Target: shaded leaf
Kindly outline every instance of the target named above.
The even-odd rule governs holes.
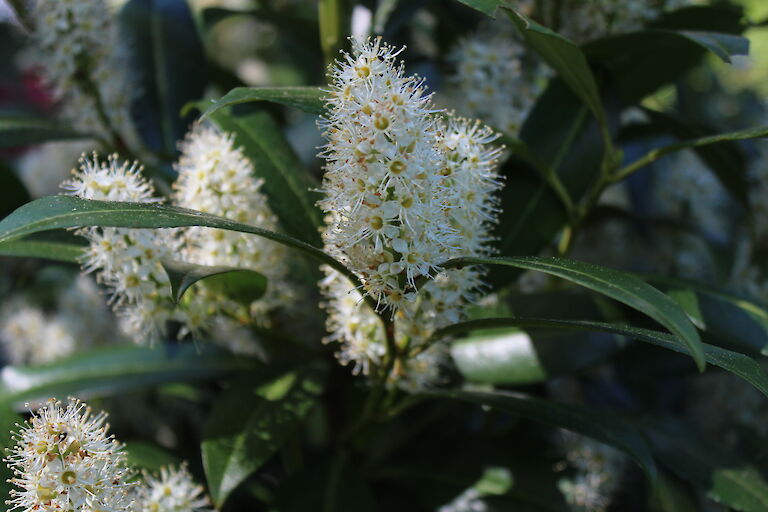
[[[545,27],[507,7],[508,16],[522,34],[528,45],[532,48],[548,63],[557,71],[560,77],[589,108],[605,132],[607,132],[607,121],[598,90],[597,83],[587,62],[586,58],[579,47],[569,40]]]
[[[206,288],[220,292],[233,299],[243,303],[250,303],[260,298],[266,292],[267,284],[267,278],[258,272],[252,270],[221,266],[206,266],[174,261],[164,261],[163,266],[169,278],[172,289],[173,298],[178,303],[189,288],[201,280],[206,280]]]
[[[72,244],[55,242],[32,240],[15,240],[2,243],[0,243],[0,255],[7,256],[30,258],[38,258],[69,263],[78,263],[80,258],[84,253],[84,247]]]
[[[269,459],[296,430],[316,403],[319,390],[319,377],[313,374],[296,378],[291,382],[292,386],[277,400],[270,400],[259,395],[247,387],[238,387],[224,394],[216,403],[208,418],[201,448],[204,466],[212,498],[217,508],[222,506],[232,491]]]
[[[36,144],[53,141],[85,139],[93,138],[93,135],[80,132],[62,122],[48,119],[17,116],[0,116],[0,149]]]
[[[121,8],[120,17],[128,51],[134,87],[138,92],[131,105],[131,115],[145,144],[152,150],[163,153],[169,157],[176,154],[178,141],[182,139],[192,118],[188,116],[182,119],[180,112],[188,102],[199,99],[204,93],[207,82],[205,67],[206,57],[191,13],[186,0],[130,0]]]
[[[742,55],[749,55],[750,43],[748,39],[744,37],[735,35],[712,32],[686,31],[680,31],[679,34],[702,46],[716,55],[726,63],[731,63],[731,56]]]
[[[682,309],[669,297],[631,274],[583,262],[558,258],[520,257],[508,257],[506,258],[459,258],[442,264],[446,268],[454,268],[470,265],[505,265],[517,268],[542,272],[561,278],[616,300],[647,315],[680,337],[688,348],[699,369],[703,371],[705,364],[702,344],[698,333]]]
[[[668,333],[620,324],[578,320],[530,318],[503,318],[475,320],[452,325],[435,332],[435,339],[483,329],[514,327],[522,329],[545,329],[602,332],[616,334],[662,347],[677,352],[690,355],[690,349],[676,336]],[[742,378],[768,397],[768,377],[757,362],[747,355],[706,344],[702,344],[705,360],[709,363],[724,369]]]
[[[746,512],[756,512],[768,510],[768,484],[757,469],[725,452],[721,447],[707,443],[693,435],[690,429],[678,423],[649,422],[644,429],[654,452],[661,462],[681,478],[687,480],[704,489],[710,498],[735,510]]]
[[[599,410],[535,398],[519,393],[498,392],[446,391],[431,391],[423,394],[429,397],[455,399],[499,409],[510,414],[556,427],[567,429],[615,447],[625,452],[641,466],[651,481],[656,482],[656,467],[645,440],[636,428],[618,417]]]
[[[0,370],[0,405],[22,405],[26,401],[56,397],[63,399],[70,395],[109,395],[127,390],[157,385],[162,383],[195,380],[213,379],[218,377],[272,371],[260,362],[231,354],[209,346],[197,348],[190,345],[166,345],[153,348],[130,345],[105,348],[83,353],[54,363],[33,367],[21,367],[7,366]]]
[[[495,12],[498,7],[508,4],[505,0],[459,0],[460,2],[481,12],[486,15],[491,17],[495,17]]]
[[[322,115],[326,112],[324,101],[325,92],[320,87],[304,87],[295,86],[291,87],[239,87],[231,90],[225,95],[211,104],[202,114],[203,119],[209,116],[223,108],[239,104],[264,101],[275,103],[297,108],[311,114]]]

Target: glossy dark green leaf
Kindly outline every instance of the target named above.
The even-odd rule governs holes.
[[[656,467],[646,442],[638,430],[620,418],[603,411],[584,407],[545,400],[518,393],[499,392],[447,391],[432,391],[424,394],[430,397],[455,399],[499,409],[513,415],[557,427],[564,428],[618,448],[626,453],[640,465],[651,480],[655,482],[656,476]]]
[[[354,283],[359,282],[357,276],[338,261],[318,248],[292,237],[253,226],[235,222],[228,219],[192,210],[153,203],[134,203],[87,200],[71,196],[50,196],[30,202],[16,210],[0,222],[0,250],[9,242],[17,242],[19,238],[38,232],[77,227],[94,226],[140,228],[158,228],[200,226],[209,227],[252,234],[263,237],[299,251],[303,254],[338,271]],[[367,298],[373,307],[373,301]]]
[[[211,104],[203,113],[201,117],[205,118],[223,108],[239,104],[265,101],[297,108],[310,114],[323,115],[326,111],[324,101],[325,93],[318,87],[304,87],[294,86],[292,87],[239,87],[231,90],[225,95]]]
[[[435,339],[483,329],[498,329],[506,327],[513,327],[521,329],[568,330],[580,332],[601,332],[619,335],[658,346],[673,351],[690,355],[690,349],[676,336],[668,333],[621,324],[578,320],[573,320],[511,317],[503,318],[474,320],[453,325],[435,332]],[[768,376],[754,359],[741,353],[702,343],[704,357],[707,362],[731,372],[751,384],[768,398]],[[492,365],[496,364],[503,365],[506,358],[512,359],[516,353],[497,353],[498,361],[494,361],[488,356],[486,364]],[[521,364],[522,367],[532,357],[520,349],[521,357],[525,358]],[[528,366],[535,369],[538,362],[532,359]],[[538,370],[531,369],[531,374]]]
[[[262,189],[267,195],[271,209],[277,215],[284,230],[291,235],[316,246],[322,245],[318,229],[322,224],[322,215],[315,203],[320,199],[319,193],[315,192],[319,185],[300,162],[284,136],[280,128],[266,111],[258,110],[239,113],[231,108],[224,108],[213,113],[210,117],[223,131],[234,133],[236,145],[242,146],[245,154],[253,163],[256,176],[265,179]]]
[[[163,266],[169,278],[172,289],[173,298],[178,304],[189,287],[204,279],[207,288],[224,294],[230,298],[245,303],[249,303],[258,299],[265,293],[267,286],[267,278],[258,272],[252,270],[221,266],[204,266],[175,261],[164,261]]]
[[[712,32],[694,31],[680,31],[679,34],[700,45],[716,55],[726,63],[731,63],[731,57],[739,55],[749,55],[750,43],[747,38],[735,35]]]
[[[93,138],[93,135],[80,132],[62,122],[48,119],[17,116],[0,116],[0,149],[36,144],[53,141],[85,139]]]
[[[169,382],[210,379],[241,374],[250,374],[267,370],[263,363],[227,353],[209,346],[197,347],[190,345],[164,345],[153,348],[130,345],[104,348],[45,365],[33,367],[19,367],[7,366],[0,370],[0,404],[17,406],[33,399],[62,398],[69,396],[108,395],[127,390],[146,387]]]
[[[651,275],[643,277],[663,290],[687,290],[696,294],[699,307],[705,327],[703,334],[713,342],[755,356],[768,355],[768,310],[756,301],[729,293],[699,282],[665,276]]]
[[[693,291],[685,289],[671,289],[666,292],[686,313],[691,321],[697,328],[702,330],[706,329],[706,324],[699,305],[699,301],[697,296]]]
[[[520,257],[509,257],[505,258],[462,258],[450,261],[444,266],[454,268],[469,265],[504,265],[522,269],[543,272],[566,280],[616,300],[647,315],[680,337],[688,348],[699,369],[703,370],[705,366],[703,348],[698,332],[679,305],[663,293],[631,274],[583,262],[558,258]]]
[[[260,395],[251,388],[242,386],[231,390],[218,399],[206,423],[201,450],[210,493],[217,508],[221,507],[233,490],[268,460],[296,430],[316,404],[320,383],[317,375],[296,375],[288,389],[276,400],[271,400]]]
[[[504,5],[509,5],[505,0],[458,0],[462,3],[479,11],[488,16],[494,17],[497,8]]]
[[[151,149],[169,157],[176,154],[178,141],[184,137],[192,117],[181,118],[180,112],[187,103],[202,97],[207,83],[206,72],[206,59],[191,12],[185,0],[129,0],[122,9],[120,17],[133,78],[132,84],[138,94],[131,106],[132,117],[145,144]]]
[[[696,497],[686,485],[675,477],[669,474],[665,471],[660,471],[659,476],[659,483],[656,493],[650,496],[650,508],[651,512],[699,512],[699,508]]]
[[[590,109],[600,125],[607,131],[607,119],[602,104],[596,81],[584,55],[579,47],[571,41],[511,9],[505,8],[508,16],[521,32],[527,43],[533,49],[558,72],[559,76]]]
[[[708,443],[692,434],[689,428],[680,424],[669,422],[649,422],[644,429],[651,445],[655,456],[666,466],[681,478],[689,481],[703,489],[710,498],[732,509],[743,512],[756,512],[768,510],[768,484],[756,468],[730,454],[719,445]]]

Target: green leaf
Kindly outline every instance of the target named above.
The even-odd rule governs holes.
[[[349,11],[351,9],[344,0],[318,0],[318,17],[320,33],[320,43],[327,63],[333,62],[338,52],[344,43],[344,38],[348,35],[347,32],[349,23],[345,23],[349,18]]]
[[[615,334],[651,344],[677,352],[690,355],[690,349],[676,336],[668,333],[621,324],[576,320],[529,318],[503,318],[475,320],[452,325],[438,331],[434,334],[434,340],[463,333],[483,329],[514,327],[521,329],[543,329],[566,330],[581,332],[601,332]],[[724,369],[748,382],[768,398],[768,377],[757,362],[747,355],[706,344],[702,344],[704,357],[707,362]],[[499,364],[504,364],[503,357]]]
[[[590,109],[601,127],[606,148],[610,149],[610,137],[605,113],[602,104],[596,81],[588,64],[585,56],[577,45],[560,35],[520,14],[506,6],[507,14],[526,40],[526,43],[557,71],[560,77]]]
[[[206,266],[174,261],[164,261],[163,266],[169,278],[172,289],[173,298],[178,303],[189,288],[200,280],[206,280],[205,284],[208,289],[222,293],[233,299],[246,304],[257,300],[265,294],[267,286],[267,278],[258,272],[252,270],[221,266]]]
[[[265,101],[297,108],[305,112],[316,115],[322,115],[326,112],[324,100],[325,92],[319,87],[307,87],[294,86],[290,87],[240,87],[233,89],[221,98],[213,102],[203,113],[200,118],[204,119],[223,108],[239,104]]]
[[[572,431],[613,446],[625,452],[641,466],[651,481],[655,483],[657,472],[655,464],[645,440],[636,428],[618,417],[599,410],[535,398],[519,393],[499,392],[445,391],[431,391],[423,394],[429,397],[455,399],[499,409],[516,416]]]
[[[32,240],[17,240],[0,243],[0,255],[27,258],[38,258],[69,263],[78,263],[84,252],[84,247],[76,245],[64,243]]]
[[[153,348],[130,345],[103,348],[45,365],[33,367],[20,367],[6,366],[0,372],[0,405],[22,405],[26,401],[56,397],[63,399],[70,395],[84,395],[88,394],[109,395],[127,390],[157,385],[162,383],[195,380],[214,379],[219,377],[273,371],[257,361],[234,355],[209,346],[197,347],[190,345],[164,345]]]
[[[265,463],[296,430],[316,404],[319,390],[319,377],[313,374],[293,379],[291,388],[277,400],[270,400],[255,393],[253,389],[241,386],[231,390],[218,399],[208,418],[201,449],[209,489],[215,505],[220,508],[234,489]]]
[[[706,323],[703,317],[699,304],[698,297],[693,291],[684,289],[673,289],[666,292],[686,313],[691,321],[697,328],[702,330],[706,329]]]
[[[256,176],[265,179],[262,189],[267,195],[271,209],[277,215],[284,230],[289,234],[316,246],[321,246],[321,241],[318,229],[322,224],[322,214],[315,204],[321,197],[316,191],[318,184],[299,161],[277,124],[267,112],[259,110],[240,113],[230,108],[215,111],[210,117],[223,131],[234,133],[236,145],[243,147],[245,155],[252,161]]]
[[[688,348],[699,369],[703,371],[705,364],[702,344],[698,333],[682,309],[669,297],[631,274],[583,262],[558,258],[520,257],[509,257],[505,258],[461,258],[449,261],[441,266],[448,268],[454,268],[470,265],[504,265],[522,269],[542,272],[558,277],[616,300],[647,315],[680,337]]]
[[[33,233],[57,229],[91,226],[139,228],[159,228],[200,226],[216,228],[257,235],[298,250],[320,263],[328,265],[338,271],[358,287],[359,281],[358,277],[338,261],[318,248],[292,237],[201,212],[182,208],[151,203],[134,203],[87,200],[71,196],[50,196],[30,202],[21,207],[0,222],[0,251],[8,243]],[[369,304],[375,308],[375,302],[368,297]]]
[[[495,17],[495,12],[498,7],[506,5],[508,2],[504,0],[459,0],[460,2],[481,12],[486,15],[491,17]]]
[[[693,148],[697,148],[725,142],[734,141],[755,139],[768,137],[768,126],[761,126],[743,130],[704,137],[675,143],[651,150],[645,155],[618,171],[612,181],[620,181],[626,178],[635,172],[669,154],[683,150]]]
[[[138,440],[125,443],[127,458],[127,464],[132,467],[154,471],[159,471],[162,467],[176,465],[181,461],[165,450],[153,444]]]
[[[744,37],[730,34],[725,34],[714,32],[690,31],[681,31],[676,32],[715,54],[726,63],[731,63],[731,56],[742,55],[749,55],[750,43],[748,39]]]
[[[676,478],[665,471],[659,472],[659,479],[658,492],[651,496],[650,510],[653,512],[697,512],[700,510],[695,496],[685,485]]]
[[[688,427],[675,423],[649,422],[645,429],[654,453],[664,465],[668,467],[682,479],[687,480],[704,489],[709,498],[732,509],[744,512],[760,512],[768,510],[768,485],[758,470],[726,452],[721,446],[707,443],[694,435]]]
[[[85,139],[95,138],[93,135],[77,131],[73,128],[59,121],[47,119],[18,116],[0,116],[0,149],[36,144],[53,141]]]
[[[739,201],[745,206],[749,206],[747,171],[748,158],[742,149],[736,141],[723,141],[717,144],[695,147],[693,149],[711,171],[715,174],[722,185]],[[626,130],[629,139],[640,139],[669,134],[680,140],[689,140],[717,134],[712,128],[694,125],[689,122],[675,117],[669,114],[645,108],[643,112],[649,119],[649,124],[634,125]]]
[[[11,432],[18,432],[17,424],[22,425],[24,420],[8,406],[0,404],[0,452],[5,458],[6,450],[14,445]],[[14,487],[7,481],[13,477],[13,473],[4,462],[0,466],[0,492],[2,496],[9,496],[9,491]]]
[[[768,310],[758,303],[747,298],[731,294],[702,283],[673,277],[654,275],[640,276],[662,289],[685,290],[695,293],[703,321],[705,325],[704,334],[719,344],[752,355],[768,355]]]
[[[470,382],[511,385],[543,382],[555,376],[573,374],[598,363],[613,355],[620,348],[620,344],[600,336],[571,335],[564,339],[562,333],[570,334],[567,330],[555,331],[556,336],[532,336],[518,329],[503,328],[513,324],[501,322],[495,325],[493,318],[486,323],[482,321],[476,323],[468,322],[469,331],[482,330],[468,337],[458,340],[451,345],[451,356],[461,374]],[[456,324],[463,333],[462,326],[465,324]]]
[[[134,75],[132,83],[138,95],[131,104],[131,115],[145,144],[151,149],[170,157],[176,154],[178,141],[182,139],[192,118],[181,118],[180,111],[188,102],[199,99],[204,93],[207,82],[205,71],[206,58],[192,15],[185,0],[130,0],[121,8],[120,17],[131,69]]]

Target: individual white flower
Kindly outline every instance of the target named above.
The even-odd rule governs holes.
[[[97,278],[111,290],[113,308],[123,320],[122,324],[129,335],[138,343],[154,342],[164,335],[167,321],[172,319],[186,323],[187,319],[183,312],[175,308],[172,302],[170,282],[161,262],[174,256],[175,242],[171,231],[159,230],[99,227],[89,227],[78,231],[91,242],[86,255],[84,269],[97,273]],[[138,164],[119,163],[114,154],[103,163],[95,153],[91,159],[83,157],[79,171],[74,171],[72,179],[62,186],[74,195],[87,199],[150,203],[158,202],[150,183],[141,176]]]
[[[11,499],[6,502],[11,510],[34,511],[62,511],[66,510],[120,512],[132,510],[132,501],[129,496],[130,484],[126,483],[130,475],[124,464],[123,446],[107,433],[106,414],[102,412],[94,415],[88,406],[72,398],[66,405],[52,399],[34,414],[29,423],[25,423],[14,437],[15,442],[6,461],[15,474],[9,482],[18,488],[11,489]]]
[[[234,135],[223,133],[212,127],[196,125],[180,145],[181,155],[176,168],[179,174],[175,187],[174,201],[176,205],[216,215],[272,231],[278,230],[278,220],[269,207],[267,197],[260,191],[264,181],[255,177],[253,165],[240,148],[234,146]],[[250,305],[250,314],[262,322],[266,321],[267,312],[286,297],[284,282],[287,272],[287,252],[283,246],[259,236],[203,227],[193,227],[180,230],[181,258],[188,263],[212,266],[229,266],[257,271],[270,276],[266,296]],[[218,293],[205,298],[210,310],[235,316],[242,307]]]
[[[503,19],[492,23],[485,23],[473,34],[460,40],[450,51],[448,60],[454,71],[448,76],[448,86],[445,92],[447,103],[459,113],[466,116],[480,119],[494,127],[514,135],[518,132],[546,83],[549,74],[548,69],[531,56],[526,47],[517,41],[511,23]]]
[[[133,138],[129,115],[130,87],[125,75],[127,67],[118,46],[118,28],[104,0],[33,0],[31,4],[31,17],[35,22],[30,35],[31,43],[26,59],[29,66],[39,70],[56,99],[60,100],[64,116],[72,122],[78,129],[112,139],[112,128],[124,138]]]
[[[163,467],[158,475],[145,474],[143,485],[137,489],[137,504],[134,508],[135,512],[207,512],[213,510],[202,486],[195,482],[186,465],[186,463],[178,467]]]
[[[558,483],[559,488],[565,497],[567,502],[576,510],[586,512],[604,512],[610,506],[612,496],[619,484],[621,475],[626,459],[622,453],[615,449],[606,445],[582,436],[568,432],[563,432],[564,443],[566,448],[566,456],[569,464],[575,471],[574,477],[561,479]]]
[[[83,153],[93,149],[93,142],[71,141],[62,141],[60,142],[50,142],[35,147],[26,152],[18,162],[19,176],[32,197],[36,198],[51,195],[58,193],[61,182],[67,179],[70,170],[77,162],[79,158]]]
[[[33,365],[44,364],[67,356],[73,353],[78,346],[78,341],[70,330],[58,319],[48,317],[40,308],[34,307],[21,300],[12,300],[4,307],[0,317],[0,340],[5,358],[12,365]]]

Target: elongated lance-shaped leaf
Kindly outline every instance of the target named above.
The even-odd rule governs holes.
[[[150,203],[135,203],[88,200],[70,196],[49,196],[31,202],[19,208],[0,222],[0,251],[6,242],[13,241],[30,234],[49,230],[93,226],[140,228],[164,228],[198,226],[216,228],[257,235],[295,249],[321,263],[328,265],[343,274],[356,286],[362,286],[357,276],[340,262],[318,248],[287,235],[240,223],[221,217],[197,211],[176,207]],[[375,302],[366,295],[366,299],[375,308]]]
[[[621,324],[590,321],[555,319],[510,317],[473,320],[452,325],[439,330],[432,336],[435,340],[446,337],[483,329],[493,329],[507,327],[514,327],[522,329],[542,329],[587,332],[602,332],[620,335],[677,352],[690,355],[690,349],[682,342],[678,336],[663,332]],[[752,385],[768,398],[768,376],[756,361],[747,355],[702,343],[705,360],[710,363],[736,375]]]
[[[92,139],[96,138],[93,134],[83,133],[59,121],[37,118],[18,116],[0,116],[0,149],[41,143],[53,141],[84,139]]]
[[[38,258],[68,263],[78,263],[80,258],[84,253],[84,247],[73,244],[66,243],[32,240],[14,240],[0,243],[0,256],[6,256],[30,258]]]
[[[25,401],[55,397],[63,398],[69,395],[108,395],[131,389],[157,385],[162,383],[221,378],[243,374],[254,375],[261,372],[273,378],[280,370],[267,367],[264,363],[232,354],[212,347],[196,347],[192,345],[165,345],[152,348],[130,345],[104,348],[76,355],[70,358],[41,366],[31,367],[20,367],[6,366],[0,372],[0,406],[23,406]]]
[[[231,90],[221,98],[213,102],[202,114],[203,119],[209,116],[223,108],[239,104],[265,101],[297,108],[311,114],[322,115],[327,111],[323,99],[326,93],[319,87],[287,86],[289,87],[239,87]],[[202,107],[202,104],[197,104]]]
[[[699,138],[675,143],[652,150],[645,155],[618,171],[611,181],[617,182],[626,178],[635,172],[669,154],[688,149],[706,146],[719,143],[731,141],[747,140],[768,137],[768,126],[760,126],[739,131],[703,137]]]
[[[557,71],[560,77],[571,89],[589,108],[599,123],[607,155],[612,151],[612,143],[606,115],[601,101],[596,80],[582,51],[575,43],[528,18],[509,7],[503,9],[525,39],[526,43]]]
[[[706,365],[702,343],[698,332],[687,316],[684,310],[672,299],[658,290],[631,274],[588,263],[558,258],[526,257],[499,257],[483,258],[472,257],[450,260],[440,266],[444,268],[458,268],[469,265],[503,265],[550,274],[614,299],[647,315],[680,337],[690,352],[699,369],[703,371]]]
[[[225,294],[229,297],[245,303],[249,303],[258,299],[266,293],[267,279],[263,274],[253,270],[224,266],[207,266],[175,261],[163,261],[162,263],[170,282],[174,301],[178,303],[189,288],[201,280],[206,280],[207,286]]]
[[[523,418],[572,431],[613,446],[625,452],[641,466],[651,481],[655,484],[657,473],[655,464],[645,440],[641,434],[634,426],[618,417],[601,410],[592,409],[582,406],[561,403],[535,398],[521,393],[457,391],[431,391],[422,394],[428,397],[457,399],[498,409]]]

